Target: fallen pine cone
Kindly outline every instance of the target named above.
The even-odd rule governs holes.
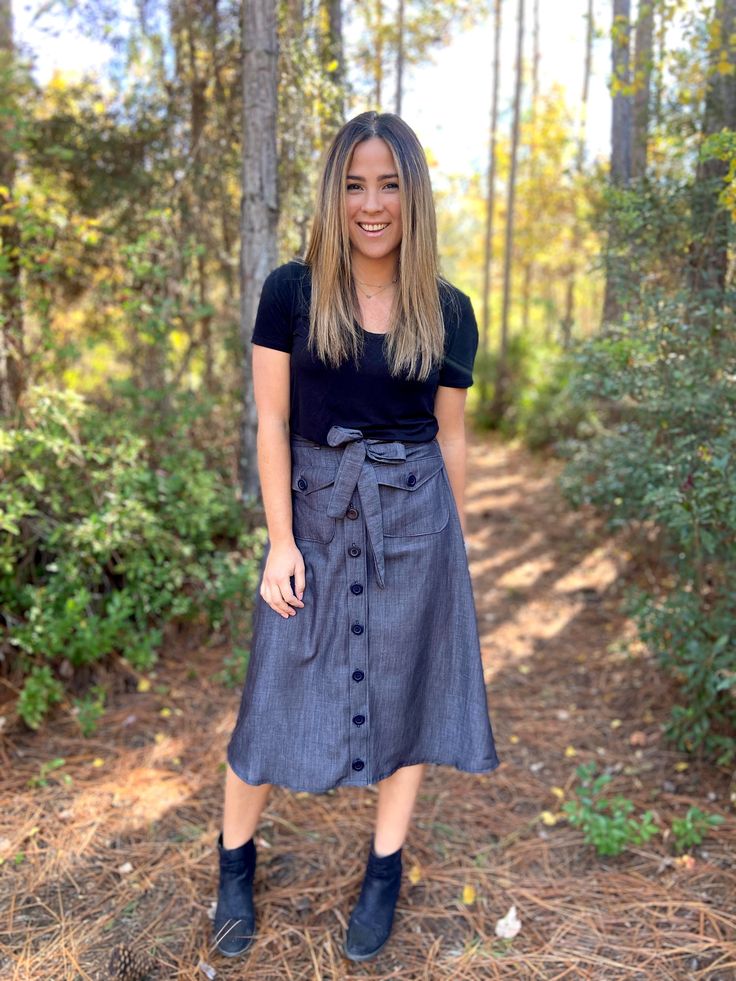
[[[108,976],[111,981],[144,981],[153,972],[155,965],[153,959],[146,954],[140,953],[133,950],[125,944],[118,944],[112,949],[108,967]]]

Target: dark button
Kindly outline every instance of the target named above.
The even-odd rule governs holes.
[[[355,557],[361,554],[361,548],[354,543],[348,549],[349,555]]]
[[[358,759],[353,760],[352,764],[352,768],[357,771],[363,770],[364,766],[364,761],[358,758]]]
[[[354,716],[352,720],[355,725],[360,726],[365,722],[365,717],[361,714],[357,714],[359,715]]]
[[[300,477],[297,482],[297,485],[299,489],[303,490],[307,489],[308,485],[307,480],[302,477]]]
[[[359,515],[359,511],[355,507],[351,505],[346,512],[346,517],[352,519],[356,519]]]
[[[357,669],[352,673],[352,677],[356,682],[360,682],[364,677],[364,672],[358,669]]]
[[[416,479],[417,481],[416,475],[412,473],[413,474],[409,474],[406,481],[409,486],[414,486],[416,483]]]
[[[363,589],[363,585],[357,582],[353,582],[350,587],[352,593],[356,595],[362,594]]]
[[[361,634],[364,629],[363,625],[359,623],[354,623],[351,628],[352,632],[356,634]]]

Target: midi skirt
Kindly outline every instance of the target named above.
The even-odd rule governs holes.
[[[272,609],[257,591],[254,607],[250,653],[238,714],[227,748],[228,764],[243,781],[252,784],[271,783],[300,791],[322,793],[341,785],[372,785],[406,764],[431,763],[476,773],[489,772],[499,766],[487,703],[473,593],[459,516],[437,438],[417,443],[364,438],[362,431],[336,425],[329,430],[327,446],[291,433],[293,533],[305,565],[304,606],[287,619]],[[259,587],[271,544],[267,539],[260,566]]]

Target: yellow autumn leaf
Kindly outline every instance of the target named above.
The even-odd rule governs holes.
[[[148,692],[151,687],[151,681],[147,678],[139,678],[137,685],[137,691],[143,693]]]
[[[563,799],[565,795],[564,789],[558,786],[553,786],[549,788],[551,792],[557,799]]]
[[[463,904],[467,905],[471,905],[475,901],[476,895],[476,891],[474,887],[470,884],[465,884],[462,895],[462,900]]]
[[[160,732],[157,732],[154,737],[156,744],[160,744],[164,741],[166,737],[164,733]]]
[[[171,714],[171,709],[167,707],[163,707],[160,711],[160,716],[165,718],[169,717],[172,713]]]
[[[564,754],[568,758],[577,756],[577,751],[572,745],[568,745],[565,749]]]
[[[685,761],[679,761],[675,763],[674,768],[677,772],[682,772],[689,768],[689,763]]]
[[[525,675],[530,673],[531,669],[529,665],[525,664],[519,664],[518,667],[519,672]]]
[[[544,824],[548,826],[553,826],[558,822],[558,817],[554,814],[547,810],[545,810],[540,813],[539,817]]]
[[[511,735],[509,738],[510,743],[515,744],[519,742],[519,738],[518,735]]]
[[[105,762],[106,761],[102,758],[97,757],[93,760],[91,765],[96,768],[98,768],[104,766]]]
[[[421,869],[418,864],[414,864],[411,868],[408,874],[409,881],[414,885],[418,883],[422,878]]]
[[[611,719],[610,726],[613,730],[619,728],[622,724],[622,720],[617,718],[612,720]]]

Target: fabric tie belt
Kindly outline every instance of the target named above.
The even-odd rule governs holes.
[[[366,438],[360,430],[333,425],[326,436],[329,446],[346,445],[341,457],[327,511],[328,517],[344,517],[356,486],[359,492],[378,583],[384,589],[384,545],[382,511],[376,471],[371,462],[384,463],[406,460],[406,449],[402,441],[383,441]]]

